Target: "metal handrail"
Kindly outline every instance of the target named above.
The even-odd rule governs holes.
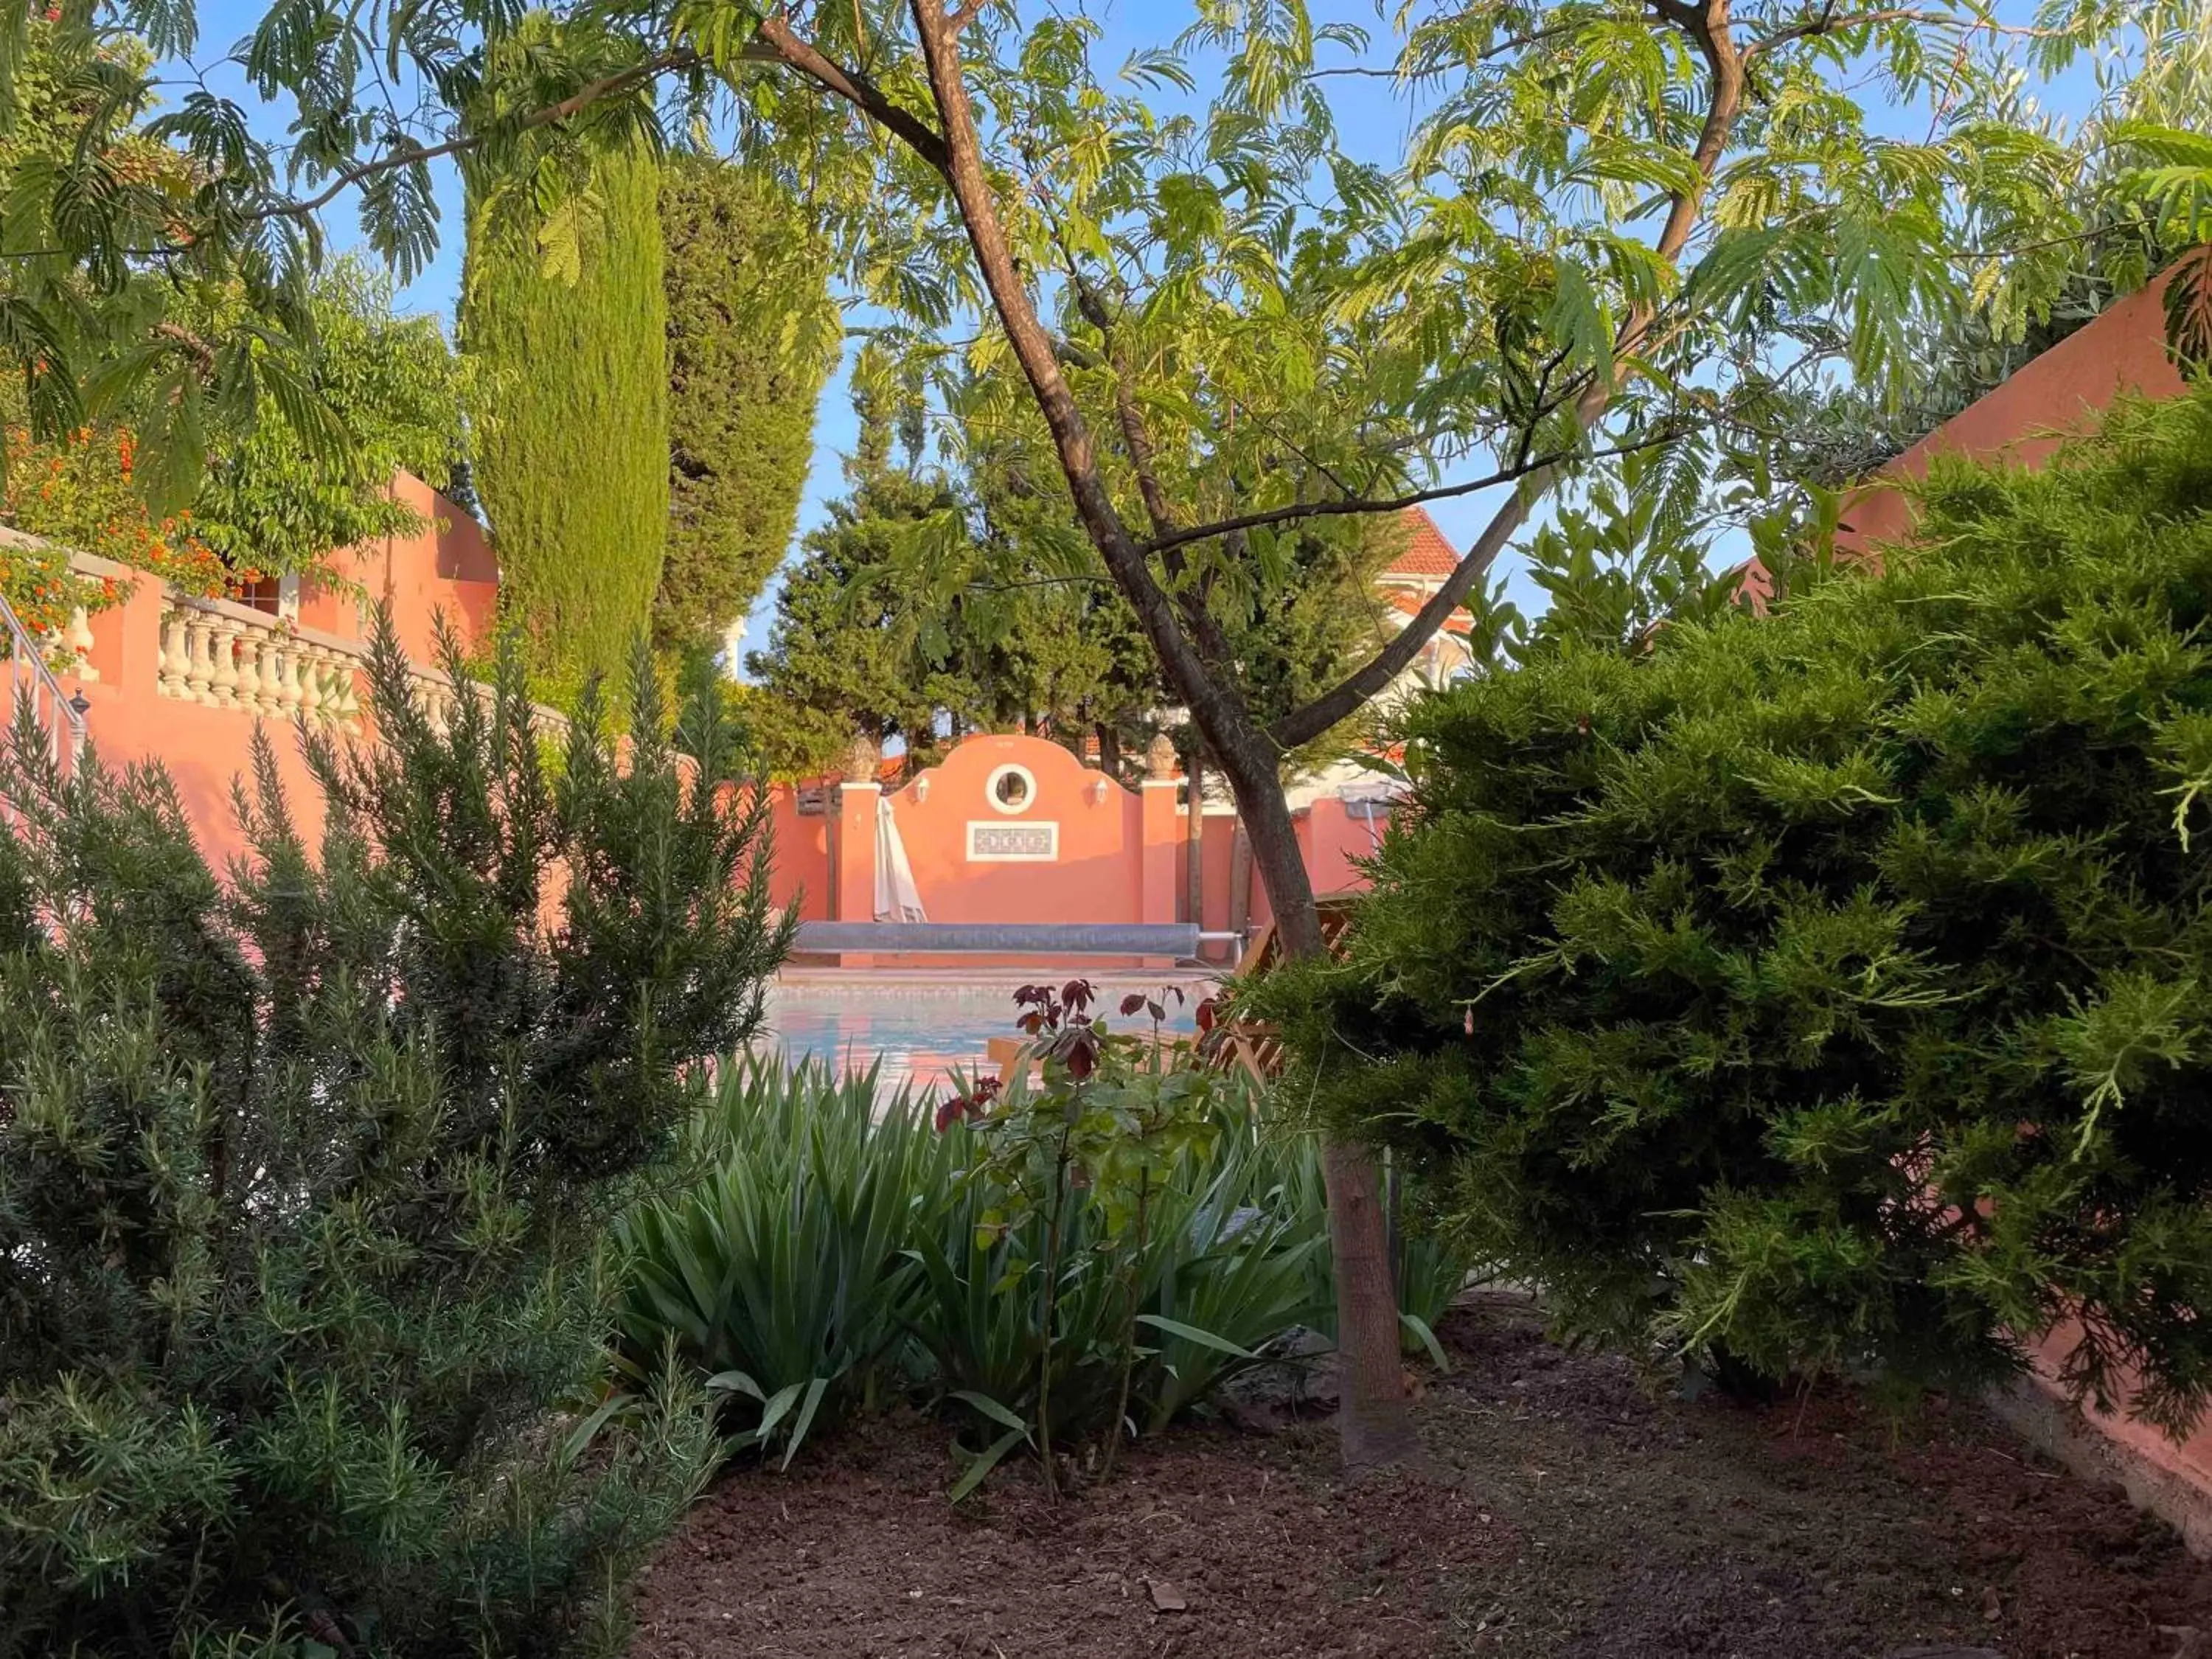
[[[0,626],[3,626],[8,659],[5,700],[0,703],[0,742],[12,741],[19,714],[27,700],[33,722],[45,732],[54,765],[64,774],[73,771],[87,738],[86,711],[89,705],[80,693],[74,696],[65,696],[60,683],[45,658],[42,642],[24,626],[3,596],[0,594]],[[0,822],[10,819],[14,811],[4,797],[0,797]]]

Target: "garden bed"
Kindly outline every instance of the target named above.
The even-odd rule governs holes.
[[[1429,1379],[1418,1413],[1436,1466],[1428,1478],[1340,1482],[1328,1423],[1300,1424],[1271,1437],[1203,1428],[1179,1431],[1133,1454],[1113,1481],[1052,1506],[1024,1469],[1007,1466],[977,1502],[951,1509],[945,1429],[930,1420],[897,1417],[806,1448],[788,1476],[739,1470],[708,1492],[644,1578],[633,1659],[866,1659],[866,1656],[1206,1656],[1208,1659],[1462,1653],[1569,1659],[1838,1659],[1951,1642],[2033,1659],[2177,1659],[2201,1627],[2212,1653],[2212,1571],[2123,1499],[2051,1468],[1978,1409],[1938,1407],[1899,1435],[1844,1396],[1765,1407],[1650,1399],[1619,1358],[1568,1354],[1547,1343],[1525,1303],[1484,1297],[1445,1322],[1453,1373]]]

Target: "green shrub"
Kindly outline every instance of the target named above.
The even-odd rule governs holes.
[[[887,1101],[878,1099],[878,1067],[841,1078],[813,1061],[787,1070],[780,1058],[744,1055],[726,1070],[696,1132],[713,1169],[696,1187],[638,1208],[621,1225],[629,1269],[619,1320],[625,1360],[633,1375],[649,1376],[668,1343],[748,1419],[738,1444],[782,1443],[787,1465],[811,1431],[880,1397],[893,1376],[921,1291],[921,1269],[911,1251],[949,1204],[953,1148],[902,1091]]]
[[[1901,1385],[1972,1382],[2015,1367],[2023,1340],[2080,1317],[2067,1382],[2103,1401],[2137,1368],[2136,1411],[2170,1425],[2197,1416],[2212,1378],[2212,1141],[2202,1109],[2212,1054],[2212,923],[2203,839],[2212,783],[2212,389],[2160,406],[2116,409],[2102,441],[2075,444],[2038,475],[1943,465],[1924,489],[1919,545],[1887,551],[1885,568],[1802,580],[1777,615],[1668,626],[1639,657],[1574,645],[1417,705],[1408,722],[1414,800],[1385,844],[1346,967],[1306,966],[1253,992],[1285,1021],[1307,1080],[1341,1113],[1436,1166],[1459,1231],[1477,1254],[1548,1287],[1568,1321],[1627,1341],[1650,1333],[1771,1375],[1875,1367]]]
[[[1314,1261],[1327,1255],[1326,1212],[1277,1190],[1255,1194],[1273,1158],[1250,1125],[1224,1130],[1210,1152],[1179,1160],[1152,1194],[1144,1240],[1115,1246],[1087,1188],[1070,1192],[1053,1312],[1048,1421],[1058,1441],[1076,1446],[1111,1437],[1119,1408],[1136,1431],[1152,1435],[1204,1401],[1270,1339],[1293,1325],[1316,1321]],[[1000,1227],[1004,1194],[989,1182],[968,1182],[934,1234],[916,1241],[927,1289],[913,1318],[915,1338],[928,1355],[939,1395],[976,1412],[985,1425],[1035,1421],[1045,1371],[1042,1300],[1034,1292],[1045,1269],[1041,1226]],[[1133,1307],[1139,1340],[1126,1405],[1118,1398]]]
[[[975,1087],[929,1121],[904,1091],[884,1099],[876,1070],[841,1079],[818,1065],[742,1057],[731,1066],[694,1130],[692,1151],[709,1169],[696,1183],[641,1204],[622,1223],[627,1273],[620,1321],[624,1366],[633,1378],[647,1376],[666,1352],[720,1387],[741,1444],[794,1455],[806,1437],[901,1392],[927,1399],[985,1437],[971,1479],[1023,1445],[1095,1449],[1115,1443],[1116,1425],[1151,1434],[1200,1402],[1261,1345],[1291,1325],[1314,1322],[1315,1261],[1327,1253],[1324,1212],[1274,1178],[1279,1154],[1240,1098],[1216,1103],[1210,1074],[1139,1070],[1134,1042],[1083,1021],[1100,1054],[1079,1089],[1053,1060],[1042,1089]]]
[[[309,748],[328,819],[311,854],[261,737],[240,800],[252,852],[221,882],[196,848],[174,787],[155,769],[56,775],[26,726],[0,766],[0,792],[21,821],[0,836],[0,1656],[532,1656],[622,1651],[620,1583],[705,1479],[716,1450],[709,1413],[695,1384],[667,1380],[623,1420],[574,1415],[604,1376],[615,1285],[599,1241],[696,1103],[690,1072],[750,1036],[787,934],[771,924],[760,815],[726,816],[711,789],[687,786],[642,652],[622,764],[591,696],[549,773],[516,655],[502,654],[495,696],[433,730],[410,701],[410,668],[386,620],[373,647],[374,746]],[[729,771],[731,730],[704,683],[678,729],[708,778]]]

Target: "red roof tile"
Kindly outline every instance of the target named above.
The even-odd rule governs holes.
[[[1460,557],[1424,509],[1412,507],[1401,514],[1401,524],[1407,536],[1406,545],[1383,570],[1384,577],[1441,578],[1449,575],[1457,566]]]
[[[1425,600],[1410,593],[1395,592],[1388,596],[1389,604],[1395,611],[1409,618],[1418,615]],[[1456,609],[1448,615],[1443,625],[1443,631],[1459,635],[1466,635],[1470,632],[1471,621],[1463,610]]]

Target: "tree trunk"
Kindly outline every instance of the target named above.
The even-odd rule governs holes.
[[[1314,956],[1322,949],[1317,912],[1276,769],[1280,750],[1254,718],[1228,663],[1203,655],[1115,506],[1090,431],[1029,294],[1005,232],[959,63],[956,29],[942,0],[909,0],[933,99],[944,125],[940,135],[794,40],[780,14],[761,24],[761,35],[790,61],[890,128],[944,173],[975,254],[980,275],[1054,445],[1077,514],[1116,585],[1127,599],[1166,676],[1230,781],[1247,824],[1286,957]],[[1398,1364],[1397,1323],[1371,1157],[1363,1148],[1329,1146],[1325,1155],[1337,1279],[1342,1394],[1339,1426],[1347,1462],[1369,1466],[1409,1457],[1418,1449]],[[1212,631],[1202,605],[1192,606],[1189,621],[1202,639]],[[1202,797],[1193,787],[1192,819],[1202,827]]]
[[[1240,957],[1249,927],[1252,853],[1249,832],[1240,813],[1235,822],[1227,898],[1228,907],[1227,930],[1237,936],[1232,947]]]
[[[1203,839],[1204,749],[1194,743],[1188,757],[1187,786],[1188,806],[1186,822],[1186,899],[1187,921],[1203,928]]]
[[[1400,1352],[1398,1309],[1375,1157],[1365,1145],[1330,1138],[1322,1152],[1335,1284],[1340,1394],[1338,1423],[1341,1453],[1348,1468],[1371,1468],[1417,1459],[1421,1450],[1407,1402]],[[1290,811],[1264,738],[1254,733],[1247,753],[1217,746],[1216,756],[1236,797],[1250,842],[1254,862],[1269,900],[1278,945],[1287,959],[1318,956],[1324,948],[1314,896]]]

